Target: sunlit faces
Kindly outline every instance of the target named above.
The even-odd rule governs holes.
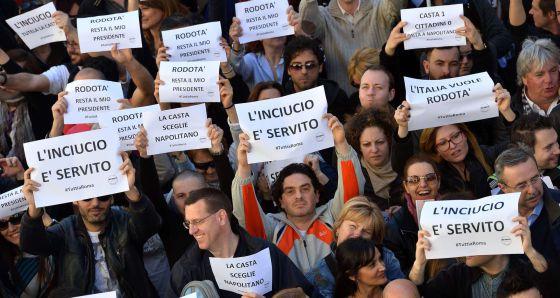
[[[435,138],[435,149],[439,156],[445,160],[450,163],[459,163],[463,162],[469,150],[468,145],[467,139],[464,133],[457,126],[453,125],[447,125],[439,128],[436,133]]]
[[[212,250],[212,244],[217,242],[220,236],[220,226],[224,224],[224,221],[220,219],[220,216],[224,216],[225,211],[223,210],[213,213],[209,212],[206,202],[204,200],[200,200],[195,203],[185,207],[185,221],[191,223],[189,227],[189,234],[193,236],[197,242],[198,245],[201,250]]]
[[[83,220],[90,224],[95,225],[103,224],[107,218],[107,216],[113,201],[112,199],[104,201],[100,200],[96,198],[89,200],[83,200],[72,203],[77,206],[80,214]]]
[[[205,181],[209,184],[216,184],[218,181],[218,176],[216,171],[216,167],[214,163],[213,157],[211,155],[208,150],[202,149],[196,150],[190,150],[188,154],[194,166],[196,171],[204,175]]]
[[[535,26],[535,27],[540,28],[547,28],[549,25],[551,21],[556,21],[554,17],[545,15],[545,13],[541,10],[540,5],[541,0],[533,0],[530,8],[529,13],[533,18]]]
[[[527,194],[524,200],[519,200],[519,208],[526,210],[533,210],[540,201],[542,199],[543,189],[542,183],[539,175],[539,171],[533,159],[529,158],[527,161],[513,166],[504,167],[501,179],[502,183],[499,184],[500,188],[506,193],[520,192],[526,189],[527,190]]]
[[[374,261],[370,265],[360,268],[356,276],[351,278],[358,283],[358,287],[361,284],[368,287],[381,286],[387,283],[387,278],[385,274],[385,265],[382,259],[380,251],[376,247]]]
[[[315,54],[310,50],[304,50],[294,56],[292,60],[288,66],[288,74],[291,78],[293,82],[296,91],[304,91],[316,86],[319,76],[319,75],[322,70],[322,64],[319,64],[319,61]]]
[[[554,129],[542,129],[535,132],[534,156],[537,162],[538,168],[541,170],[552,169],[558,166],[558,159],[560,155],[560,150],[558,142],[558,135]]]
[[[203,188],[207,186],[198,179],[194,178],[185,178],[187,179],[175,180],[172,185],[173,191],[173,199],[178,211],[184,216],[185,212],[185,202],[191,192],[197,190],[198,190]]]
[[[558,82],[559,77],[558,70],[558,62],[554,60],[550,60],[544,63],[542,68],[535,66],[526,74],[522,78],[523,83],[526,88],[526,93],[530,100],[539,105],[549,102],[558,96],[559,83]]]
[[[429,78],[434,80],[450,78],[457,77],[459,74],[460,63],[459,58],[459,49],[456,47],[452,47],[450,48],[434,48],[431,52],[423,62],[423,66],[425,71]]]
[[[356,238],[361,237],[370,240],[372,237],[373,232],[372,223],[372,219],[365,219],[358,222],[351,220],[344,220],[339,227],[335,232],[337,235],[337,245],[341,244],[341,243],[350,238]]]
[[[140,4],[139,6],[141,13],[142,17],[141,18],[141,26],[143,30],[148,30],[156,28],[161,22],[164,18],[164,13],[161,9],[155,8]]]
[[[403,182],[406,193],[409,194],[413,201],[420,200],[434,200],[438,194],[440,183],[439,178],[435,174],[435,170],[430,163],[420,162],[409,166],[407,170],[405,181]],[[435,175],[435,180],[431,180],[430,175]]]
[[[472,58],[473,52],[472,46],[469,41],[465,46],[460,46],[459,50],[460,52],[460,67],[459,76],[463,76],[471,74],[471,71],[474,63],[473,56]]]
[[[0,228],[0,235],[9,242],[19,247],[20,237],[20,226],[21,218],[24,214],[19,214],[11,217],[0,218],[0,221],[4,227]]]
[[[314,187],[310,178],[306,175],[300,173],[296,173],[286,177],[283,182],[282,186],[283,192],[280,201],[280,205],[289,217],[302,217],[311,215],[315,213],[315,207],[319,200],[319,192]]]
[[[390,149],[389,142],[386,135],[384,134],[382,129],[378,127],[369,127],[364,129],[360,136],[359,143],[360,141],[360,150],[364,159],[370,166],[375,167],[379,167],[384,165],[389,162]]]
[[[361,106],[366,109],[372,108],[379,109],[386,107],[389,102],[394,98],[395,90],[390,88],[390,78],[383,70],[367,70],[362,76],[359,87],[359,97]]]

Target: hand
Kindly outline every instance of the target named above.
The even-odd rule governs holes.
[[[322,173],[320,169],[319,159],[317,155],[313,154],[309,154],[305,156],[304,159],[303,163],[309,166],[316,174],[318,173]]]
[[[265,298],[264,296],[254,293],[246,293],[240,298]]]
[[[63,91],[58,94],[58,99],[56,103],[51,107],[53,118],[53,122],[58,122],[63,123],[64,121],[64,114],[67,113],[67,107],[68,105],[66,99],[63,97],[69,93],[65,91]]]
[[[169,61],[169,59],[171,56],[171,55],[166,53],[166,50],[168,50],[168,47],[163,46],[158,49],[156,57],[156,63],[159,70],[160,62],[163,61]]]
[[[41,215],[41,211],[36,208],[34,197],[34,192],[38,191],[41,185],[33,180],[32,180],[30,176],[34,168],[30,168],[25,171],[24,176],[24,182],[22,192],[25,198],[29,205],[28,210],[29,216],[33,219],[38,219]]]
[[[233,89],[229,80],[222,77],[221,76],[218,82],[220,95],[220,99],[224,108],[228,108],[232,106],[233,102]]]
[[[140,201],[140,194],[135,185],[135,169],[132,164],[131,160],[126,152],[120,152],[121,157],[123,158],[123,163],[119,166],[120,173],[126,176],[128,182],[129,190],[124,193],[130,201],[135,202]]]
[[[385,53],[389,56],[393,56],[399,44],[410,38],[411,37],[401,32],[402,28],[408,23],[404,21],[400,21],[391,31],[385,46]]]
[[[226,54],[226,57],[229,59],[231,52],[231,48],[228,43],[226,39],[222,37],[220,37],[220,41],[219,43],[220,45],[224,50]],[[230,64],[227,62],[221,62],[221,66],[227,66]]]
[[[264,172],[265,171],[261,171],[257,179],[257,187],[260,191],[262,195],[266,198],[270,193],[270,188],[268,180],[265,175]]]
[[[525,253],[529,253],[533,251],[533,249],[534,249],[532,245],[531,234],[530,227],[529,229],[527,218],[522,216],[518,216],[514,218],[513,217],[512,221],[520,223],[514,227],[511,231],[511,233],[518,237],[521,237],[522,244],[523,250]]]
[[[429,241],[426,237],[430,237],[430,235],[428,231],[424,230],[420,230],[419,232],[418,230],[418,239],[416,244],[415,259],[415,264],[417,261],[419,265],[425,265],[427,261],[426,259],[425,250],[429,251],[431,249],[431,245]]]
[[[117,44],[114,44],[111,50],[111,55],[114,60],[118,63],[126,66],[126,65],[134,60],[131,49],[130,48],[124,49],[119,49],[117,48]]]
[[[52,15],[53,20],[56,26],[66,32],[67,27],[72,27],[69,17],[65,12],[59,11],[55,11]]]
[[[345,132],[343,126],[336,116],[333,115],[329,113],[328,113],[323,116],[323,118],[327,119],[329,128],[332,131],[335,145],[339,145],[344,144],[346,143]]]
[[[164,81],[160,80],[159,77],[159,73],[154,81],[154,97],[155,97],[157,102],[160,103],[159,90],[160,85],[165,85]]]
[[[134,107],[131,103],[129,99],[126,99],[122,98],[124,99],[117,99],[116,101],[120,104],[119,106],[119,110],[129,109]]]
[[[147,150],[148,141],[147,137],[147,133],[144,127],[141,127],[135,138],[134,144],[137,150],[142,158],[146,158],[148,157]]]
[[[302,35],[307,36],[303,30],[301,24],[301,19],[298,13],[294,10],[292,6],[290,5],[287,10],[288,20],[289,25],[294,27],[295,34],[296,36],[300,36]]]
[[[478,30],[474,25],[468,18],[464,16],[460,16],[463,21],[464,21],[465,25],[466,26],[458,28],[457,27],[456,32],[458,35],[466,37],[468,41],[472,44],[474,49],[479,51],[484,49],[484,43],[480,34]]]
[[[500,83],[498,83],[494,86],[493,90],[495,98],[495,101],[498,107],[499,111],[503,113],[509,111],[507,110],[511,110],[510,103],[511,105],[511,96],[508,90],[503,88]]]
[[[240,133],[239,138],[239,144],[237,150],[238,168],[241,167],[249,167],[248,162],[247,153],[250,152],[250,148],[251,148],[249,141],[249,136],[245,133]]]
[[[408,126],[411,115],[410,114],[410,105],[406,100],[401,103],[401,104],[395,111],[394,118],[399,127],[402,127],[408,129]]]
[[[393,216],[395,213],[401,209],[401,206],[390,206],[387,210],[386,208],[387,215],[388,213],[389,218]]]
[[[222,152],[223,150],[222,137],[223,139],[223,131],[218,125],[214,124],[212,124],[212,120],[208,117],[206,124],[207,129],[208,127],[208,136],[211,141],[211,145],[210,152],[213,154],[218,154]]]
[[[236,17],[233,17],[232,22],[232,23],[230,26],[229,33],[231,40],[235,43],[239,45],[239,38],[242,34],[242,29],[240,23],[240,19]]]
[[[3,169],[3,173],[2,173],[1,177],[12,177],[17,176],[15,177],[19,180],[23,180],[25,170],[24,170],[23,166],[18,158],[19,157],[13,157],[1,158],[0,161],[0,165]]]

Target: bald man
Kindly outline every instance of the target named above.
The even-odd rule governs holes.
[[[407,279],[397,279],[388,283],[385,287],[383,291],[383,298],[420,298],[420,295],[415,284]]]

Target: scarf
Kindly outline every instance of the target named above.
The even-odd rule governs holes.
[[[393,171],[390,161],[381,167],[373,167],[368,164],[366,160],[362,156],[361,161],[362,166],[366,169],[371,183],[374,189],[376,195],[382,198],[386,199],[390,199],[390,185],[397,177],[397,173]]]
[[[35,137],[32,128],[31,120],[29,114],[27,103],[24,98],[17,106],[15,112],[10,112],[8,104],[4,101],[0,101],[0,122],[0,155],[7,157],[17,156],[23,164],[25,161],[25,156],[23,148],[23,143],[35,140]],[[5,121],[9,119],[13,121]]]

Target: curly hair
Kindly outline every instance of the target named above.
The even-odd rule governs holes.
[[[393,130],[389,114],[383,111],[372,109],[367,109],[360,112],[350,119],[346,126],[346,136],[350,145],[361,155],[360,144],[360,137],[365,129],[371,127],[377,127],[382,130],[390,146],[392,145],[392,140]]]

